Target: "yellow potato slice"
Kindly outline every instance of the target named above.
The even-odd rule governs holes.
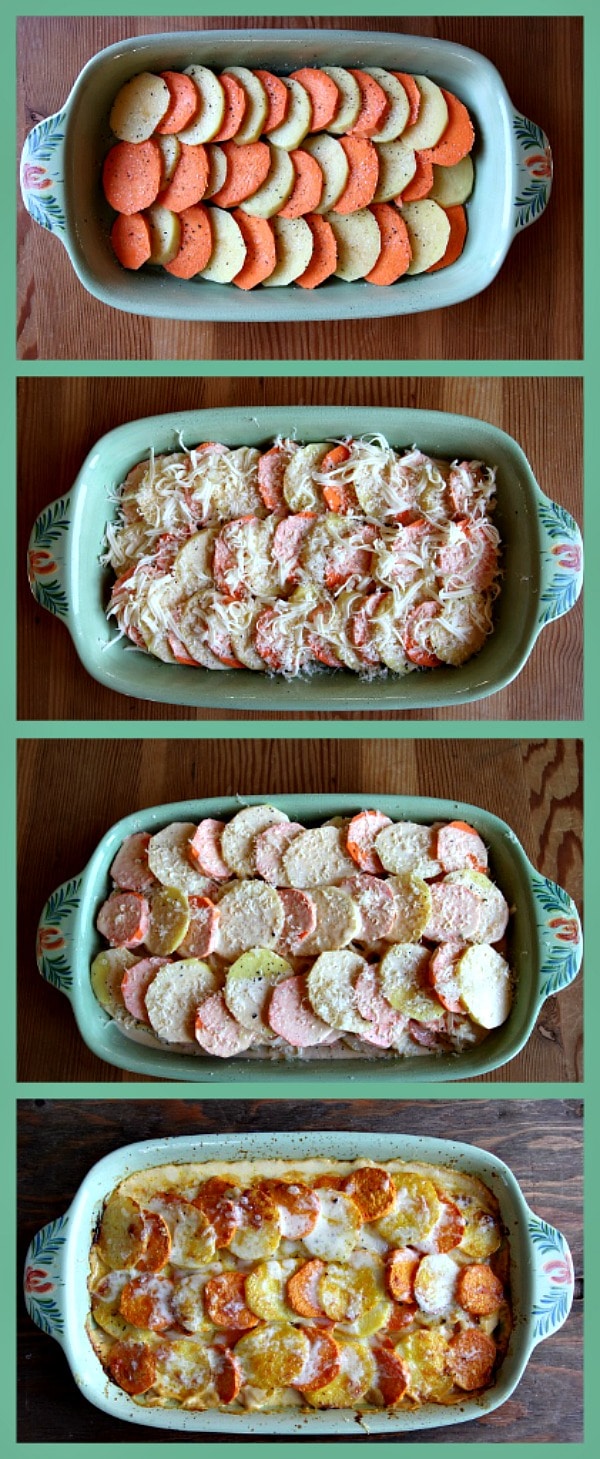
[[[171,1301],[173,1311],[179,1325],[189,1332],[207,1334],[213,1330],[213,1325],[205,1314],[203,1295],[208,1273],[202,1270],[186,1272],[184,1276],[179,1275],[174,1285]]]
[[[383,1283],[383,1265],[375,1259],[373,1265],[355,1268],[329,1263],[318,1284],[319,1301],[327,1315],[334,1320],[340,1331],[349,1336],[370,1337],[388,1321],[393,1306],[386,1296]]]
[[[455,975],[459,990],[460,999],[469,1016],[480,1026],[489,1030],[500,1026],[508,1018],[512,1003],[512,980],[510,966],[491,946],[477,945],[468,948],[461,956],[456,964]]]
[[[350,214],[344,215],[333,212],[326,215],[335,235],[338,253],[335,275],[347,281],[353,281],[365,277],[374,266],[381,250],[381,234],[374,214],[367,207]]]
[[[477,1261],[482,1261],[489,1257],[501,1247],[503,1238],[501,1228],[493,1215],[480,1207],[471,1206],[466,1209],[462,1206],[462,1214],[465,1218],[466,1224],[460,1244],[460,1252]]]
[[[445,253],[450,233],[450,223],[446,213],[438,204],[429,198],[403,204],[400,210],[407,227],[412,254],[411,262],[407,271],[410,275],[420,274],[439,261]]]
[[[509,908],[501,890],[483,873],[465,870],[451,873],[444,879],[451,884],[456,882],[463,883],[472,888],[482,900],[482,911],[476,939],[474,936],[471,940],[478,943],[495,943],[504,935],[509,917]]]
[[[434,164],[433,169],[434,182],[429,197],[441,206],[446,207],[464,203],[472,193],[474,178],[474,170],[471,156],[467,155],[457,163],[446,167]]]
[[[328,885],[354,873],[355,864],[346,849],[344,828],[329,824],[302,831],[294,839],[284,854],[283,863],[290,886],[302,889],[312,888],[322,885]]]
[[[240,1363],[247,1382],[260,1389],[270,1391],[276,1388],[289,1386],[300,1374],[308,1356],[310,1347],[309,1340],[303,1331],[289,1323],[283,1322],[275,1325],[262,1325],[243,1336],[236,1345],[235,1354]]]
[[[416,122],[411,126],[406,128],[403,134],[403,140],[416,150],[431,148],[439,141],[448,123],[448,108],[441,90],[434,81],[423,75],[415,74],[413,78],[417,85],[421,96],[419,114]]]
[[[372,134],[370,140],[375,143],[379,142],[389,143],[397,140],[405,130],[408,121],[410,109],[409,101],[403,85],[391,72],[379,67],[364,67],[365,72],[375,79],[386,95],[389,106],[388,111],[380,128]]]
[[[182,143],[190,145],[204,144],[211,141],[221,127],[225,113],[225,94],[219,80],[212,70],[202,65],[192,65],[187,68],[185,73],[191,77],[198,91],[200,99],[200,109],[197,118],[178,134]]]
[[[349,173],[349,164],[343,148],[335,138],[324,132],[306,138],[303,149],[308,151],[317,162],[323,172],[323,189],[319,206],[314,210],[319,214],[326,214],[335,206],[346,186]]]
[[[185,937],[188,930],[190,919],[189,905],[185,893],[174,887],[162,889],[151,898],[151,924],[145,940],[145,944],[149,952],[154,955],[167,956],[176,950]]]
[[[406,1365],[409,1376],[408,1394],[417,1401],[446,1403],[453,1389],[453,1381],[445,1371],[445,1365],[448,1346],[447,1339],[437,1330],[420,1329],[401,1336],[396,1345],[396,1352]]]
[[[284,1263],[274,1260],[268,1260],[260,1263],[246,1276],[245,1293],[246,1304],[254,1314],[267,1322],[294,1322],[294,1313],[285,1300],[286,1283],[298,1264],[292,1260]]]
[[[292,455],[284,472],[283,485],[283,494],[287,504],[293,513],[316,509],[321,503],[321,489],[318,483],[313,480],[313,473],[318,472],[321,462],[330,448],[327,443],[314,442],[300,448]]]
[[[166,113],[170,104],[170,94],[168,86],[161,77],[149,72],[142,72],[132,78],[122,86],[115,99],[110,114],[110,126],[115,135],[121,140],[133,143],[140,143],[150,138]]]
[[[435,1187],[431,1181],[416,1173],[409,1172],[395,1175],[394,1180],[398,1190],[398,1196],[392,1211],[376,1223],[376,1229],[392,1247],[402,1248],[427,1236],[441,1215],[441,1206]]]
[[[289,153],[281,147],[273,146],[271,150],[271,167],[265,183],[249,198],[240,204],[242,210],[250,215],[269,219],[286,203],[294,187],[295,181],[295,168]]]
[[[125,1011],[121,988],[124,973],[137,959],[128,949],[117,948],[104,951],[97,955],[91,966],[91,982],[95,996],[110,1015],[116,1018]]]
[[[388,883],[394,895],[395,911],[394,923],[388,937],[391,942],[405,943],[417,943],[422,936],[432,911],[432,900],[430,888],[425,880],[417,874],[405,872],[399,875],[390,877]]]
[[[347,1408],[356,1404],[374,1384],[376,1379],[376,1363],[368,1343],[359,1341],[339,1343],[341,1364],[340,1371],[335,1379],[320,1389],[306,1392],[305,1397],[312,1406],[319,1408]]]
[[[362,104],[362,96],[358,83],[347,69],[336,66],[326,66],[321,68],[337,85],[340,96],[337,110],[333,120],[328,127],[329,134],[342,135],[353,128],[358,118]]]
[[[164,266],[173,259],[179,250],[181,237],[181,227],[179,218],[177,214],[159,204],[155,204],[147,210],[146,216],[150,229],[151,253],[149,262]]]
[[[373,198],[374,203],[387,202],[401,194],[415,175],[417,163],[414,150],[401,140],[385,143],[376,143],[379,165],[379,172],[377,188]]]
[[[260,79],[248,68],[241,66],[226,66],[227,74],[233,76],[242,87],[246,96],[246,107],[241,125],[233,139],[238,146],[257,141],[260,138],[267,115],[269,106],[267,95]]]
[[[263,287],[283,286],[292,282],[302,274],[308,266],[313,253],[314,241],[310,228],[303,218],[290,219],[274,216],[271,220],[271,225],[274,230],[277,262],[273,271],[263,282]]]
[[[143,1254],[145,1240],[143,1215],[140,1206],[131,1198],[117,1191],[106,1205],[103,1211],[97,1245],[98,1253],[107,1266],[115,1270],[131,1270]]]
[[[390,591],[382,600],[371,619],[371,630],[374,645],[382,662],[393,673],[404,674],[413,670],[413,666],[407,658],[401,636],[401,625],[397,619],[394,595]]]
[[[159,1212],[168,1227],[171,1237],[171,1261],[173,1266],[188,1269],[201,1268],[213,1259],[215,1252],[215,1232],[208,1219],[201,1210],[176,1192],[159,1192],[148,1201],[148,1210]]]
[[[225,1001],[230,1012],[242,1027],[258,1034],[263,1038],[275,1037],[266,1022],[264,1014],[268,997],[275,984],[292,975],[292,967],[285,959],[269,949],[257,947],[239,957],[228,969],[224,991]]]
[[[362,1226],[362,1218],[359,1208],[353,1200],[342,1191],[335,1189],[321,1189],[319,1193],[320,1205],[320,1214],[315,1226],[303,1239],[303,1245],[310,1256],[327,1261],[343,1262],[348,1260],[357,1243]]]
[[[308,93],[302,85],[292,77],[281,77],[283,83],[290,93],[290,101],[285,119],[281,124],[269,133],[269,141],[275,146],[289,151],[299,146],[310,130],[312,114],[312,107]]]
[[[206,1390],[211,1382],[212,1370],[208,1355],[204,1344],[187,1337],[170,1341],[162,1340],[155,1348],[157,1368],[153,1389],[163,1398],[182,1402],[193,1397],[200,1397]]]
[[[211,256],[207,267],[200,271],[199,277],[212,282],[229,284],[242,268],[246,257],[246,246],[239,226],[230,212],[215,206],[210,206],[210,215],[213,243]]]
[[[430,1316],[437,1317],[449,1317],[457,1306],[455,1291],[458,1272],[458,1266],[451,1256],[445,1253],[433,1253],[423,1257],[420,1262],[414,1280],[414,1295],[421,1311]]]
[[[425,980],[431,954],[429,949],[414,943],[398,943],[391,946],[379,965],[379,970],[382,992],[392,1007],[406,1016],[424,1022],[443,1020],[445,1009],[428,991]]]

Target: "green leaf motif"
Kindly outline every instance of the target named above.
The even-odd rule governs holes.
[[[525,150],[530,150],[535,147],[544,150],[545,142],[545,138],[541,128],[535,123],[523,116],[515,115],[514,120],[514,128],[517,138]]]
[[[35,523],[32,534],[32,545],[36,548],[48,548],[55,543],[70,526],[70,512],[71,502],[70,497],[66,496],[59,499],[41,513]]]
[[[570,1303],[570,1289],[566,1287],[560,1287],[544,1293],[539,1302],[534,1305],[532,1313],[534,1321],[534,1336],[536,1340],[547,1336],[562,1324],[568,1314]]]
[[[45,910],[45,920],[48,924],[59,923],[69,919],[80,903],[80,896],[81,878],[74,878],[59,887],[49,898]]]
[[[29,1250],[31,1264],[44,1261],[49,1262],[57,1257],[65,1241],[65,1227],[67,1218],[65,1214],[37,1232],[32,1241]]]
[[[556,994],[571,983],[577,974],[579,963],[579,953],[575,946],[554,946],[545,961],[542,970],[542,977],[540,983],[540,989],[543,999]]]
[[[42,121],[29,136],[27,161],[46,162],[50,160],[57,147],[63,142],[65,133],[66,111],[62,111]]]
[[[65,992],[72,987],[73,978],[71,967],[62,953],[57,954],[51,958],[45,951],[41,956],[40,969],[45,981],[60,991]]]
[[[535,878],[534,887],[535,898],[541,905],[544,911],[548,914],[562,913],[572,917],[574,912],[572,899],[566,891],[548,878],[539,876]]]
[[[540,604],[543,608],[540,618],[540,624],[544,625],[568,612],[574,604],[577,598],[577,576],[571,572],[560,570],[555,574],[550,586],[540,595]]]
[[[56,197],[52,194],[44,195],[37,192],[34,198],[33,192],[29,192],[27,202],[28,210],[35,221],[42,227],[51,232],[65,232],[65,219],[64,210]]]
[[[41,1330],[51,1336],[62,1333],[64,1329],[64,1319],[56,1300],[50,1296],[40,1297],[28,1293],[28,1305],[32,1317]]]
[[[539,504],[539,517],[547,533],[553,540],[561,539],[566,535],[571,537],[574,530],[574,522],[572,517],[566,509],[556,502],[549,502]]]
[[[68,613],[68,601],[62,584],[56,579],[45,583],[38,578],[35,583],[35,596],[40,606],[59,617],[66,617]]]

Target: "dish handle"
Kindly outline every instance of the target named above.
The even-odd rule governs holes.
[[[71,515],[71,499],[68,494],[51,503],[37,518],[32,530],[28,546],[28,577],[31,590],[38,604],[57,616],[64,618],[68,617],[69,606],[65,585],[66,576],[65,565],[67,537]]]
[[[79,907],[82,877],[77,877],[66,882],[54,891],[45,904],[38,926],[36,944],[36,958],[39,971],[46,981],[70,997],[72,986],[72,968],[71,947],[73,935],[73,922]]]
[[[66,245],[66,230],[64,188],[64,144],[66,113],[64,109],[37,123],[26,138],[21,156],[20,169],[20,184],[24,205],[34,221],[56,235]]]
[[[565,1237],[556,1229],[543,1220],[528,1208],[528,1232],[532,1245],[533,1261],[532,1342],[534,1346],[557,1331],[567,1319],[573,1302],[575,1280],[571,1253]]]
[[[34,1237],[27,1251],[24,1274],[24,1295],[26,1307],[30,1317],[42,1331],[53,1337],[62,1344],[64,1339],[65,1323],[64,1297],[65,1293],[64,1256],[69,1216],[68,1212],[45,1226]]]
[[[516,194],[513,206],[515,232],[522,231],[542,215],[549,201],[553,177],[553,159],[549,140],[541,127],[514,111],[513,116],[513,138],[516,169]]]
[[[576,522],[565,508],[545,496],[539,504],[539,517],[541,533],[541,576],[538,612],[538,629],[568,612],[574,605],[581,592],[583,583],[583,546],[581,533]]]
[[[583,950],[583,942],[580,918],[574,902],[565,890],[535,871],[532,882],[541,952],[541,962],[539,978],[539,1006],[549,997],[563,990],[574,980],[581,966]]]

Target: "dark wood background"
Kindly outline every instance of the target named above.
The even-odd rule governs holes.
[[[28,17],[19,21],[18,120],[19,147],[33,124],[61,107],[82,66],[101,48],[130,35],[222,27],[281,27],[350,28],[435,36],[475,48],[497,66],[516,109],[545,129],[554,151],[555,177],[551,204],[542,219],[516,238],[498,277],[483,294],[449,309],[397,319],[308,324],[290,329],[289,323],[234,325],[152,320],[111,310],[84,291],[61,244],[33,222],[19,205],[18,352],[20,360],[57,359],[295,359],[565,359],[582,357],[582,21],[580,17],[522,17],[431,18],[382,17],[190,18]]]
[[[43,1225],[63,1214],[91,1165],[107,1153],[134,1140],[180,1134],[217,1131],[343,1129],[429,1135],[464,1141],[484,1147],[510,1165],[532,1210],[564,1233],[573,1255],[576,1278],[575,1302],[566,1326],[535,1349],[516,1391],[498,1410],[473,1422],[408,1434],[407,1443],[553,1443],[582,1441],[582,1102],[575,1100],[420,1102],[364,1101],[307,1103],[218,1101],[55,1102],[43,1099],[22,1102],[19,1111],[19,1271],[30,1239]],[[31,1323],[19,1296],[18,1437],[21,1442],[136,1442],[148,1445],[153,1430],[119,1421],[91,1406],[77,1390],[60,1346]],[[195,1435],[157,1430],[158,1443],[199,1443]],[[354,1434],[349,1442],[372,1445],[389,1442],[388,1436]],[[346,1445],[346,1437],[327,1441]],[[221,1441],[213,1433],[210,1444]]]
[[[19,457],[18,714],[21,719],[187,720],[344,719],[344,714],[298,714],[200,710],[136,701],[97,684],[83,669],[65,626],[33,602],[26,576],[27,542],[35,517],[50,501],[70,488],[89,450],[101,434],[131,419],[159,412],[202,407],[317,404],[330,405],[411,406],[473,415],[502,428],[519,440],[544,491],[569,509],[580,523],[582,516],[582,383],[581,379],[499,378],[454,379],[367,377],[360,379],[261,378],[161,379],[151,378],[28,378],[19,380]],[[487,720],[491,719],[562,720],[582,718],[582,600],[569,614],[543,630],[522,673],[507,688],[478,703],[437,710],[414,710],[384,715],[385,719]],[[353,714],[354,721],[382,719],[381,714]]]
[[[44,900],[59,884],[82,870],[105,831],[120,817],[143,807],[181,799],[250,794],[353,792],[375,799],[378,794],[430,795],[467,801],[493,812],[509,822],[537,869],[565,887],[579,904],[582,890],[581,745],[575,740],[407,741],[385,740],[260,740],[204,741],[136,740],[21,741],[19,757],[19,1078],[24,1081],[61,1081],[130,1082],[133,1076],[104,1063],[84,1046],[65,997],[39,977],[35,961],[35,932]],[[582,977],[567,990],[545,1003],[533,1034],[523,1050],[506,1066],[484,1077],[494,1083],[516,1080],[575,1081],[582,1078]]]

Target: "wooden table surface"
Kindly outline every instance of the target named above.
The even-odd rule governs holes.
[[[276,741],[258,739],[235,741],[21,741],[19,759],[19,1078],[23,1081],[129,1081],[133,1077],[102,1062],[85,1047],[64,996],[40,978],[35,965],[35,931],[44,900],[59,884],[82,871],[104,833],[121,817],[144,807],[183,799],[256,794],[356,792],[368,803],[381,794],[429,795],[467,801],[507,819],[536,868],[565,887],[579,904],[582,892],[581,745],[575,740],[417,741]],[[582,979],[578,977],[569,989],[545,1003],[530,1041],[509,1064],[485,1077],[489,1080],[575,1081],[582,1078]]]
[[[409,1443],[580,1442],[582,1438],[582,1104],[578,1101],[467,1101],[456,1104],[374,1101],[302,1103],[189,1101],[116,1104],[38,1100],[20,1103],[19,1245],[23,1261],[29,1241],[43,1225],[62,1215],[92,1164],[110,1151],[135,1140],[181,1134],[256,1130],[355,1130],[439,1136],[478,1144],[510,1165],[532,1210],[565,1234],[573,1255],[576,1281],[574,1305],[565,1327],[535,1349],[515,1393],[497,1410],[473,1422],[410,1434]],[[153,1432],[140,1425],[125,1424],[91,1407],[76,1389],[61,1348],[32,1323],[19,1301],[18,1436],[21,1443],[74,1441],[147,1443]],[[194,1435],[158,1430],[159,1443],[197,1443]],[[349,1440],[357,1444],[387,1443],[387,1438],[358,1433]],[[232,1437],[210,1434],[210,1445]],[[50,1150],[60,1151],[60,1159],[48,1159]],[[328,1442],[347,1444],[346,1437]]]
[[[582,520],[582,383],[580,379],[500,378],[473,379],[366,377],[361,379],[311,378],[254,379],[218,378],[150,379],[27,378],[19,381],[19,664],[18,714],[21,719],[115,720],[344,719],[345,714],[295,714],[202,710],[148,703],[123,696],[97,684],[83,669],[64,625],[36,605],[29,591],[25,567],[27,542],[35,516],[53,499],[70,488],[85,457],[100,435],[127,420],[163,411],[228,406],[323,404],[420,407],[474,415],[506,430],[522,444],[542,489]],[[507,688],[473,705],[386,714],[356,714],[351,719],[536,720],[578,719],[582,717],[582,600],[572,611],[543,630],[523,671]],[[39,439],[45,444],[40,463]]]
[[[232,325],[152,320],[111,310],[88,294],[79,282],[61,243],[32,222],[21,205],[19,215],[18,355],[21,360],[49,359],[312,359],[565,359],[582,357],[582,20],[577,17],[524,17],[420,18],[189,18],[27,17],[19,22],[18,95],[19,144],[35,122],[61,108],[82,66],[103,47],[128,36],[166,31],[229,27],[282,27],[349,28],[435,36],[475,48],[496,65],[519,112],[545,129],[554,151],[555,175],[553,197],[545,215],[515,240],[497,279],[483,294],[449,309],[404,318],[308,324],[290,329],[289,323]]]

